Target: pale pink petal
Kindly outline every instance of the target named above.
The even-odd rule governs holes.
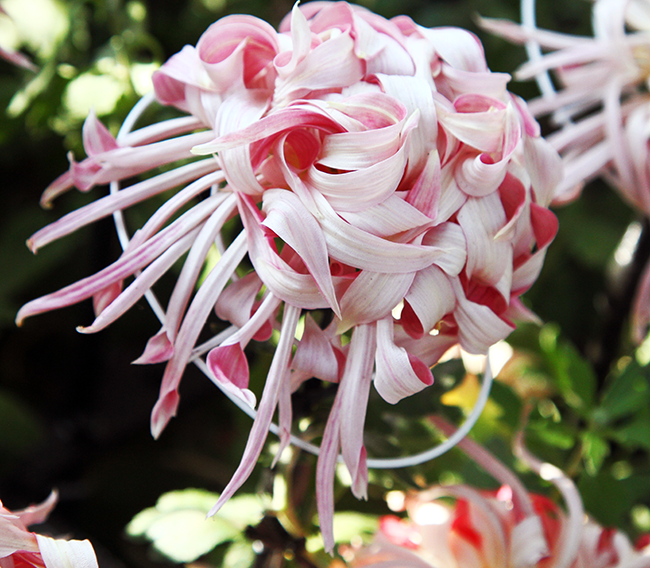
[[[380,319],[390,313],[392,309],[396,307],[410,288],[414,278],[415,273],[395,274],[379,273],[363,270],[354,280],[341,299],[341,310],[342,316],[337,332],[341,332],[359,324],[366,324]]]
[[[388,269],[392,273],[401,273],[414,272],[434,263],[448,262],[455,265],[455,260],[465,255],[465,250],[457,248],[455,242],[445,249],[435,246],[425,246],[397,243],[385,240],[358,229],[343,221],[320,194],[313,192],[312,196],[320,216],[319,221],[324,232],[331,257],[347,265],[375,272],[382,272]]]
[[[483,95],[471,94],[458,97],[454,102],[454,106],[457,112],[450,113],[439,110],[438,114],[440,123],[449,133],[465,143],[482,152],[492,153],[501,149],[506,112],[504,103],[498,100]]]
[[[310,29],[306,18],[298,3],[293,6],[290,17],[291,24],[290,25],[292,44],[292,50],[289,52],[282,52],[274,59],[274,64],[279,77],[284,79],[294,72],[296,65],[300,62],[307,56],[312,45],[312,33]]]
[[[25,317],[73,304],[90,297],[110,285],[127,277],[152,262],[170,246],[193,229],[215,210],[215,198],[217,203],[221,201],[220,197],[208,199],[197,205],[151,239],[144,245],[137,247],[124,253],[120,259],[94,275],[81,280],[54,293],[33,301],[23,306],[16,317],[18,326]]]
[[[249,371],[248,362],[240,342],[219,347],[212,350],[208,353],[206,362],[214,377],[213,378],[221,387],[242,400],[247,403],[250,407],[254,408],[256,403],[256,398],[253,392],[248,389],[249,375]]]
[[[138,147],[121,147],[98,154],[78,163],[72,162],[71,171],[74,183],[81,191],[86,191],[95,185],[99,185],[135,176],[159,166],[185,158],[191,158],[190,149],[199,144],[206,142],[212,138],[210,131],[191,134]]]
[[[452,347],[458,344],[458,339],[456,335],[439,333],[437,334],[426,334],[417,340],[412,337],[399,325],[394,327],[395,343],[398,347],[403,347],[409,353],[420,359],[423,363],[429,367],[435,365],[442,356]]]
[[[154,73],[152,79],[157,100],[162,104],[173,105],[182,110],[189,111],[189,107],[186,102],[186,85],[202,88],[211,88],[211,81],[202,65],[196,49],[191,46],[185,46],[182,50],[174,55]]]
[[[407,195],[406,201],[430,218],[435,219],[437,215],[438,204],[442,189],[440,156],[437,150],[433,150],[429,154],[425,165],[415,183]]]
[[[215,169],[213,160],[202,160],[159,175],[142,182],[133,185],[95,201],[66,215],[36,232],[28,241],[28,246],[34,252],[49,243],[75,231],[80,228],[120,210],[179,185],[189,182],[197,178],[202,178],[189,192],[200,192],[224,179],[221,173],[208,174]]]
[[[179,400],[178,385],[197,339],[204,326],[206,320],[221,292],[246,253],[246,245],[245,236],[242,232],[223,254],[216,267],[211,271],[196,294],[188,309],[176,339],[174,353],[167,364],[161,385],[159,397],[152,412],[151,421],[151,430],[155,439],[159,436],[171,417],[175,415]]]
[[[309,313],[305,318],[305,326],[302,338],[298,343],[292,362],[292,368],[319,379],[330,382],[338,382],[341,371],[336,349],[332,343],[331,339],[314,321]]]
[[[650,263],[645,268],[637,286],[637,289],[635,293],[632,314],[632,332],[634,341],[640,344],[645,338],[647,334],[650,321]]]
[[[240,214],[247,234],[249,250],[249,255],[257,273],[265,284],[277,297],[290,304],[308,309],[323,308],[330,306],[311,274],[303,274],[298,272],[279,256],[271,237],[264,233],[263,219],[259,211],[247,196],[238,194]]]
[[[141,356],[132,362],[134,364],[153,364],[163,362],[169,360],[174,353],[173,339],[164,326],[158,333],[149,339]]]
[[[366,74],[381,73],[407,76],[415,73],[415,67],[412,58],[407,50],[403,47],[401,43],[389,35],[373,28],[373,20],[388,24],[383,18],[370,18],[375,14],[367,14],[362,11],[354,14],[355,48],[355,55],[366,62]],[[398,38],[400,34],[395,34]]]
[[[446,222],[438,225],[428,230],[424,235],[422,241],[422,245],[445,252],[438,257],[432,262],[451,276],[457,276],[466,264],[469,248],[464,230],[457,223]]]
[[[411,181],[414,175],[418,175],[421,169],[425,164],[430,152],[435,149],[438,136],[438,119],[435,105],[433,99],[431,85],[421,77],[411,77],[400,74],[395,76],[383,74],[378,74],[377,78],[384,92],[403,103],[409,116],[418,113],[418,123],[416,128],[410,133],[408,149],[408,163],[406,180]]]
[[[411,204],[398,195],[393,194],[381,203],[359,212],[340,212],[340,217],[355,227],[373,235],[399,242],[409,242],[433,226],[433,221],[425,214],[420,212],[417,207]]]
[[[330,270],[326,243],[322,230],[317,221],[294,193],[278,189],[265,191],[263,199],[263,209],[267,215],[263,222],[264,226],[270,229],[297,253],[309,271],[327,302],[336,315],[340,316],[339,307]]]
[[[419,359],[394,343],[392,315],[377,321],[377,334],[376,371],[374,379],[374,386],[383,399],[390,403],[395,404],[405,397],[410,396],[422,390],[433,383],[433,376],[429,368]]]
[[[511,248],[511,243],[496,241],[495,237],[499,231],[506,223],[506,216],[498,194],[491,194],[485,197],[468,199],[458,213],[458,221],[464,232],[467,240],[467,263],[465,272],[469,278],[477,277],[486,282],[494,284],[500,279],[506,268],[508,253]]]
[[[224,224],[232,215],[236,206],[236,200],[232,194],[219,194],[222,200],[218,208],[207,220],[192,240],[190,250],[175,284],[172,294],[167,306],[163,328],[168,339],[173,343],[179,328],[184,313],[190,298],[194,290],[200,274],[204,269],[205,262],[209,251],[217,239]]]
[[[251,429],[241,462],[228,484],[221,494],[217,502],[207,515],[211,516],[216,514],[223,504],[234,494],[250,475],[256,465],[264,445],[275,410],[277,405],[282,383],[289,380],[289,364],[294,337],[300,314],[300,309],[286,305],[284,311],[280,338],[267,377],[255,420]]]
[[[121,281],[113,284],[102,291],[112,294],[107,298],[101,298],[105,301],[110,299],[110,302],[99,311],[95,310],[97,316],[91,325],[86,327],[77,327],[77,331],[84,333],[95,333],[108,326],[121,316],[137,302],[190,248],[198,233],[196,229],[173,244],[141,273],[132,282],[126,289],[121,290]]]
[[[40,69],[35,65],[30,58],[22,53],[16,51],[10,50],[0,47],[0,58],[5,60],[19,67],[21,67],[30,71],[36,72]]]
[[[119,296],[123,289],[123,282],[119,281],[112,284],[93,295],[93,313],[97,316],[103,312],[105,308],[109,305]]]
[[[433,45],[442,59],[452,67],[468,71],[477,72],[488,71],[482,44],[475,35],[467,31],[457,28],[425,28],[417,26],[419,33],[427,39]]]
[[[106,127],[98,119],[94,111],[92,109],[84,122],[82,134],[84,149],[89,157],[92,157],[102,153],[117,149],[118,145],[115,139]]]
[[[306,93],[321,90],[345,87],[353,84],[362,79],[364,72],[363,62],[353,55],[354,43],[348,31],[324,42],[312,49],[310,53],[299,63],[288,77],[279,80],[275,89],[275,102],[281,102],[303,97]]]
[[[459,328],[458,337],[461,346],[469,353],[480,354],[486,353],[490,346],[509,335],[515,328],[495,314],[489,307],[467,300],[458,281],[452,281],[458,303],[454,315]]]
[[[197,52],[209,76],[217,91],[224,92],[243,87],[250,89],[259,88],[272,88],[275,75],[272,63],[279,50],[277,39],[277,33],[267,22],[251,16],[238,14],[224,17],[213,24],[203,33],[197,44]]]
[[[34,524],[39,524],[44,522],[54,508],[58,500],[58,491],[53,490],[44,502],[33,505],[31,505],[21,510],[11,512],[11,516],[17,518],[20,523],[25,527],[28,527]],[[2,514],[2,503],[0,503],[0,517]]]
[[[325,551],[332,554],[334,549],[333,519],[334,515],[334,485],[335,473],[340,445],[340,427],[342,398],[337,396],[331,408],[322,438],[316,470],[316,495],[319,526],[323,540]]]
[[[404,297],[405,302],[401,315],[400,322],[406,331],[415,339],[420,339],[425,333],[429,333],[445,315],[452,312],[456,302],[454,293],[448,277],[439,267],[433,265],[416,273],[412,286]]]
[[[453,160],[443,166],[441,173],[441,189],[436,220],[440,222],[446,221],[454,215],[468,199],[468,195],[459,189],[455,176],[456,165],[457,161]]]
[[[367,478],[363,440],[364,425],[372,376],[376,345],[376,325],[358,325],[353,332],[347,356],[345,368],[338,387],[337,398],[341,398],[340,437],[341,449],[344,460],[353,481],[353,492],[357,498],[366,498],[367,484]],[[362,483],[365,478],[366,484]]]
[[[19,551],[38,552],[38,546],[34,534],[27,531],[25,527],[19,526],[4,515],[0,515],[0,559],[6,558]]]
[[[322,166],[342,170],[353,170],[368,168],[393,156],[404,143],[400,136],[405,123],[401,120],[395,124],[382,128],[353,132],[333,133],[324,139],[317,163]]]
[[[333,208],[339,211],[345,211],[358,212],[384,201],[396,190],[403,176],[407,160],[406,146],[407,133],[415,124],[411,122],[402,134],[401,147],[396,153],[384,160],[367,167],[348,172],[331,174],[323,171],[319,167],[311,166],[306,182],[328,199]]]
[[[589,42],[589,38],[587,38],[534,28],[525,27],[510,21],[490,18],[486,18],[480,17],[478,22],[482,28],[495,34],[503,37],[515,43],[524,43],[529,40],[533,39],[545,48],[554,49],[561,49],[573,47],[577,44]]]
[[[254,271],[241,278],[235,280],[228,285],[219,297],[215,307],[215,313],[222,320],[231,322],[238,327],[242,327],[249,319],[253,311],[257,296],[263,284],[258,275]]]
[[[38,542],[38,546],[46,568],[98,568],[97,559],[93,547],[89,541],[55,539],[38,534],[35,535]]]

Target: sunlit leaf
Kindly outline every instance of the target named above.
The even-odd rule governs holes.
[[[146,509],[136,515],[126,528],[127,534],[134,537],[143,537],[150,541],[158,552],[175,562],[191,562],[209,552],[219,544],[243,538],[243,530],[250,524],[257,524],[262,517],[263,511],[260,501],[255,497],[250,495],[234,496],[214,517],[206,518],[207,513],[218,499],[218,495],[207,491],[196,489],[169,492],[160,497],[155,507]]]

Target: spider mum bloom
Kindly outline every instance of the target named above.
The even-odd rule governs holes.
[[[387,516],[381,519],[379,531],[371,545],[356,552],[350,565],[354,568],[377,566],[384,568],[542,568],[625,568],[650,566],[650,556],[647,548],[633,547],[626,535],[614,529],[604,528],[585,517],[579,492],[571,480],[556,467],[538,460],[520,447],[524,458],[535,472],[558,488],[568,506],[565,510],[545,496],[528,492],[513,472],[478,444],[466,438],[458,445],[472,458],[503,485],[496,491],[485,491],[464,485],[436,487],[407,495],[405,501],[407,517]]]
[[[558,155],[543,141],[523,102],[505,90],[510,76],[489,72],[479,39],[459,28],[424,29],[405,16],[389,20],[347,3],[313,2],[292,10],[278,30],[251,16],[228,16],[211,25],[198,41],[172,57],[154,76],[155,96],[160,103],[177,107],[185,116],[131,131],[138,109],[116,138],[91,114],[83,127],[87,159],[76,163],[44,192],[44,204],[74,185],[84,192],[99,184],[111,184],[112,193],[42,229],[28,241],[34,251],[80,227],[170,189],[180,188],[124,245],[124,254],[113,264],[95,275],[23,306],[16,320],[93,297],[97,318],[84,332],[97,332],[123,314],[183,255],[187,257],[162,317],[162,328],[148,343],[138,363],[166,362],[159,398],[152,412],[151,429],[157,437],[177,410],[179,381],[188,362],[195,359],[224,393],[258,410],[241,463],[213,511],[217,510],[252,473],[277,409],[282,447],[289,443],[292,419],[290,394],[309,378],[339,384],[323,437],[317,472],[318,513],[327,549],[332,549],[333,479],[337,455],[342,453],[358,497],[365,497],[368,473],[362,432],[371,385],[391,404],[420,391],[434,381],[430,368],[455,343],[472,353],[482,353],[514,328],[513,318],[533,318],[518,298],[536,279],[558,223],[547,207],[560,176]],[[249,373],[246,348],[251,341],[267,341],[275,328],[279,339],[259,402],[248,387]],[[230,326],[206,344],[195,345],[211,312]],[[169,164],[177,166],[120,189],[118,182]],[[216,247],[220,258],[197,289],[197,282],[211,248]],[[243,230],[231,240],[223,232],[224,223],[234,217],[240,218]],[[295,333],[301,318],[305,329],[299,341]]]
[[[56,503],[57,495],[53,492],[47,500],[40,504],[31,506],[23,510],[13,512],[3,507],[0,501],[0,568],[66,568],[72,566],[76,568],[97,568],[97,562],[93,548],[89,541],[55,539],[29,531],[28,527],[33,524],[38,524],[44,522]]]

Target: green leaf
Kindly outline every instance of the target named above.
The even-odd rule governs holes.
[[[630,449],[637,449],[640,447],[650,451],[650,411],[646,407],[637,414],[634,420],[628,423],[624,426],[616,429],[611,435],[612,438]]]
[[[613,376],[602,398],[600,406],[594,413],[594,419],[602,425],[606,425],[617,419],[633,414],[642,407],[647,406],[650,399],[650,391],[648,384],[647,370],[639,366],[636,362],[632,360],[621,373]]]
[[[223,567],[234,568],[249,568],[255,564],[256,555],[252,548],[250,542],[244,541],[236,541],[228,547],[228,549],[224,556],[223,563]]]
[[[191,562],[209,552],[219,544],[243,538],[242,531],[250,524],[257,524],[263,516],[263,507],[256,497],[249,495],[235,497],[228,501],[216,515],[210,518],[205,517],[218,498],[219,494],[197,489],[188,489],[166,493],[160,497],[155,507],[146,509],[135,516],[125,529],[128,535],[135,537],[143,537],[151,541],[156,550],[174,562]]]
[[[552,325],[546,325],[540,332],[540,346],[546,358],[551,375],[567,404],[574,409],[584,415],[593,408],[595,402],[596,382],[595,374],[591,366],[579,353],[573,344],[565,340],[559,338],[559,327]]]
[[[587,473],[592,476],[597,474],[600,470],[606,457],[610,454],[610,449],[609,445],[603,438],[592,432],[585,432],[582,437],[582,453]]]

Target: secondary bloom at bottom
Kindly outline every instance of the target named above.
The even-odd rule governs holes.
[[[85,192],[95,185],[110,184],[112,193],[42,229],[28,241],[33,251],[87,224],[172,189],[177,190],[124,245],[124,255],[100,273],[23,306],[16,320],[93,297],[97,320],[80,331],[93,333],[108,325],[149,292],[158,279],[180,259],[185,261],[165,310],[159,309],[163,327],[148,343],[138,363],[166,362],[160,393],[152,414],[151,432],[158,437],[179,407],[178,385],[186,365],[207,353],[204,366],[208,375],[225,393],[258,410],[240,466],[215,507],[215,511],[241,486],[256,465],[277,407],[282,448],[288,443],[292,421],[291,394],[312,378],[339,385],[323,435],[316,477],[320,520],[327,548],[332,548],[333,478],[339,451],[352,475],[355,496],[366,496],[367,466],[363,435],[366,408],[371,386],[390,404],[421,391],[434,381],[430,369],[449,347],[458,344],[471,353],[482,353],[513,330],[515,318],[532,318],[518,297],[534,283],[558,223],[547,207],[560,175],[558,155],[544,142],[524,103],[505,89],[510,76],[489,71],[479,39],[460,28],[425,29],[403,16],[388,21],[363,8],[342,2],[313,2],[294,8],[278,30],[251,16],[228,16],[211,25],[197,42],[172,57],[153,77],[157,102],[177,108],[184,116],[130,131],[144,103],[140,104],[116,138],[92,114],[83,126],[87,159],[77,162],[45,191],[44,204],[73,185]],[[252,341],[268,341],[275,330],[280,335],[260,400],[249,388],[247,346]],[[208,322],[222,331],[210,341],[196,345]],[[197,286],[208,258],[219,260]],[[121,189],[119,182],[139,180]]]
[[[31,506],[23,510],[13,512],[3,507],[0,501],[0,568],[97,568],[97,561],[92,545],[87,541],[56,539],[28,531],[29,525],[43,523],[57,502],[57,495],[53,492],[47,500],[40,504]]]
[[[392,568],[650,568],[650,549],[637,550],[622,532],[602,527],[585,517],[579,492],[571,480],[556,467],[538,460],[521,448],[522,456],[535,471],[558,488],[566,503],[566,511],[545,496],[528,493],[514,473],[485,450],[466,438],[459,445],[484,468],[503,484],[498,491],[479,490],[465,485],[439,486],[420,492],[413,492],[406,497],[407,520],[391,515],[383,518],[373,544],[357,551],[350,566],[354,568],[375,567]]]

